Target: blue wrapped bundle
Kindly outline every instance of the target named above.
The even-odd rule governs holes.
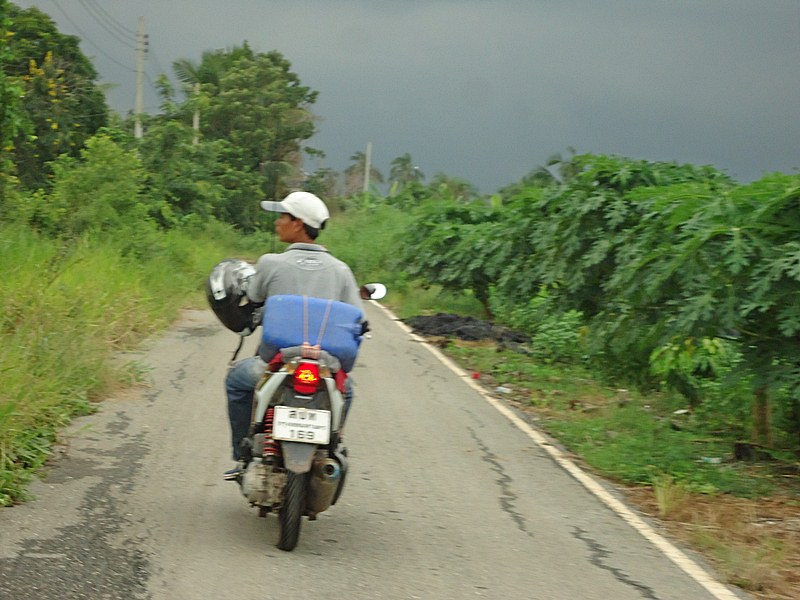
[[[362,311],[352,305],[343,302],[293,295],[276,295],[268,298],[264,308],[262,320],[262,342],[259,354],[267,361],[281,349],[304,344],[319,345],[324,350],[337,357],[341,363],[343,370],[348,372],[353,368],[362,337],[361,332],[363,316]]]

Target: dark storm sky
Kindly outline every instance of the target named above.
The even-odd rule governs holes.
[[[159,103],[153,83],[179,57],[199,61],[203,51],[248,43],[257,51],[280,50],[303,82],[320,93],[313,110],[320,117],[318,132],[309,144],[326,152],[325,166],[343,171],[351,155],[372,143],[373,163],[386,175],[392,158],[408,152],[428,178],[438,172],[470,181],[487,194],[520,178],[550,155],[572,147],[579,151],[621,155],[642,159],[711,164],[746,182],[771,171],[796,172],[800,165],[800,1],[796,0],[393,0],[40,0],[15,2],[21,6],[36,6],[53,17],[62,32],[80,36],[84,52],[92,57],[104,83],[113,84],[107,95],[112,108],[127,114],[135,100],[135,59],[133,34],[143,16],[151,47],[145,70],[145,112],[157,113]],[[320,163],[308,162],[311,171]]]

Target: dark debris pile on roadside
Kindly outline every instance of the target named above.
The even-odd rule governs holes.
[[[504,345],[515,347],[530,342],[530,337],[522,333],[502,327],[468,316],[463,316],[447,313],[440,313],[430,316],[417,316],[402,320],[418,335],[429,337],[442,337],[455,338],[467,341],[492,340]]]

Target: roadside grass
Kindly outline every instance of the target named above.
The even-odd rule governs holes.
[[[787,482],[797,483],[793,477],[785,478],[769,463],[736,461],[732,450],[737,439],[709,429],[686,408],[684,401],[675,395],[654,392],[643,395],[635,391],[607,386],[599,382],[587,371],[573,365],[544,364],[533,361],[528,356],[500,348],[492,343],[471,343],[455,340],[446,345],[446,351],[468,369],[475,372],[490,389],[504,388],[508,397],[524,405],[540,426],[590,465],[610,478],[629,485],[652,485],[656,482],[666,485],[665,475],[688,492],[703,494],[725,493],[747,498],[762,497],[776,493]]]
[[[628,500],[644,513],[658,518],[661,525],[675,538],[698,551],[710,561],[724,580],[746,590],[755,597],[766,600],[797,599],[800,595],[800,503],[796,496],[779,495],[754,499],[739,498],[729,494],[701,495],[689,493],[680,506],[666,515],[660,515],[653,492],[649,488],[639,487],[627,489]]]
[[[736,461],[733,449],[736,438],[705,427],[704,422],[686,410],[684,400],[672,394],[644,393],[605,385],[581,366],[537,362],[529,356],[498,347],[495,343],[436,339],[437,344],[492,392],[507,399],[566,449],[590,471],[619,485],[633,505],[662,523],[670,533],[707,557],[727,582],[740,587],[759,598],[774,600],[800,597],[800,487],[796,467],[792,463]]]
[[[345,212],[334,215],[319,237],[319,243],[326,246],[332,254],[349,265],[355,274],[359,284],[376,281],[392,284],[393,293],[399,283],[396,273],[398,269],[396,249],[400,246],[405,228],[412,222],[412,216],[389,206],[377,206],[371,209],[355,212]]]
[[[216,238],[221,241],[198,244],[195,233],[119,232],[118,236],[87,237],[69,242],[44,238],[23,227],[0,227],[0,276],[6,285],[0,300],[0,488],[0,507],[27,499],[27,484],[34,473],[44,465],[61,428],[76,416],[92,413],[101,398],[142,378],[141,366],[131,363],[115,364],[114,357],[173,321],[182,307],[199,303],[205,276],[226,251],[225,245],[233,239],[222,230]]]

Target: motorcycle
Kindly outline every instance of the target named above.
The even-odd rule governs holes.
[[[263,312],[260,351],[268,366],[255,391],[250,431],[243,441],[239,481],[241,492],[252,507],[258,508],[260,517],[277,514],[279,527],[278,548],[291,552],[298,543],[303,516],[315,521],[318,514],[335,505],[342,492],[348,469],[347,451],[342,442],[342,429],[345,417],[345,394],[348,372],[352,367],[363,334],[361,312],[353,306],[338,302],[294,296],[275,296],[268,299]],[[386,288],[381,284],[367,284],[361,288],[361,297],[378,300],[386,294]],[[316,345],[309,344],[309,332],[319,328]]]

